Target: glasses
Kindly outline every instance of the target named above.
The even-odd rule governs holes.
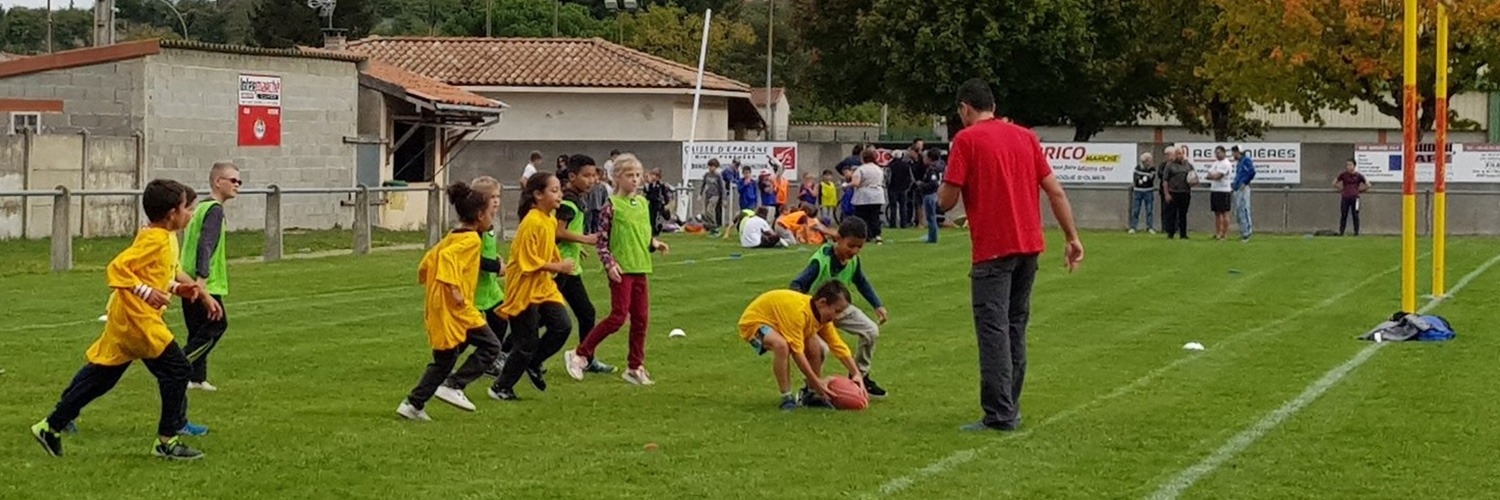
[[[222,179],[237,186],[242,186],[243,182],[240,178],[224,178]]]

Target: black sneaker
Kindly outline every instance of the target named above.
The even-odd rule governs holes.
[[[527,368],[526,373],[530,381],[537,389],[539,391],[545,392],[547,388],[547,383],[545,380],[544,376],[546,372],[545,368]]]
[[[501,389],[492,387],[488,391],[488,395],[493,399],[503,401],[518,401],[520,399],[514,391],[513,389]]]
[[[31,433],[48,454],[55,457],[61,457],[63,453],[62,439],[59,433],[52,431],[46,420],[39,422],[31,427]]]
[[[874,398],[882,398],[887,395],[887,391],[872,379],[865,375],[864,380],[864,386],[868,395]]]
[[[833,404],[810,389],[804,388],[801,393],[802,406],[810,408],[819,408],[830,409],[834,408]]]
[[[796,396],[787,396],[782,398],[782,400],[779,405],[780,409],[784,411],[792,411],[798,408],[799,405]]]
[[[174,438],[166,443],[162,443],[158,440],[153,449],[154,456],[170,460],[187,461],[199,459],[203,457],[203,453],[187,446],[181,443],[178,438]]]

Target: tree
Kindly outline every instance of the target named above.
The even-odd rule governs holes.
[[[1233,76],[1215,80],[1215,90],[1249,97],[1275,111],[1294,110],[1308,120],[1323,124],[1323,111],[1355,112],[1357,101],[1371,104],[1383,114],[1402,121],[1402,3],[1379,0],[1342,0],[1336,3],[1302,0],[1215,0],[1225,14],[1218,22],[1219,31],[1226,35],[1204,69]],[[1500,2],[1458,2],[1451,11],[1449,96],[1472,90],[1494,90],[1497,80],[1480,69],[1491,63],[1500,63]],[[1418,36],[1420,110],[1417,130],[1430,130],[1435,120],[1434,62],[1435,34],[1431,24],[1435,9],[1430,2],[1423,2],[1421,26]]]
[[[318,11],[308,7],[303,0],[260,0],[251,19],[252,42],[258,46],[272,48],[288,48],[300,45],[307,46],[321,46],[323,41],[322,30],[329,21],[318,16]],[[347,36],[351,38],[361,38],[367,35],[376,23],[374,0],[345,0],[339,2],[333,14],[332,27],[348,30]]]
[[[1239,79],[1238,70],[1208,71],[1204,69],[1218,57],[1219,46],[1225,35],[1216,27],[1217,20],[1224,14],[1214,0],[1148,0],[1148,10],[1155,12],[1171,12],[1170,16],[1150,17],[1144,29],[1152,43],[1148,47],[1148,59],[1158,61],[1155,71],[1164,90],[1151,99],[1151,107],[1159,113],[1176,118],[1190,133],[1212,134],[1217,142],[1261,136],[1268,125],[1265,121],[1248,118],[1247,113],[1255,107],[1246,93],[1224,87],[1222,83]]]
[[[698,62],[702,38],[703,14],[688,13],[685,9],[671,4],[652,6],[643,11],[623,17],[624,45],[653,55],[696,67]],[[743,22],[716,16],[711,20],[706,70],[718,72],[733,60],[745,60],[745,52],[755,52],[756,38],[751,27]]]

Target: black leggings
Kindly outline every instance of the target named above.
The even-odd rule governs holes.
[[[545,361],[560,350],[566,342],[572,327],[567,308],[563,304],[554,302],[546,302],[532,306],[509,320],[511,331],[509,339],[513,344],[503,370],[494,383],[494,389],[512,389],[527,368],[540,368]],[[546,328],[546,335],[539,335],[541,328]]]
[[[596,323],[596,310],[590,299],[586,288],[581,276],[562,274],[558,274],[554,279],[567,304],[571,308],[576,320],[579,343],[591,332]]]
[[[160,437],[174,436],[187,424],[186,411],[187,404],[186,391],[191,364],[176,341],[169,343],[157,358],[140,360],[156,378],[162,404],[157,432]],[[113,388],[131,365],[127,363],[111,366],[90,363],[83,366],[77,373],[63,394],[55,409],[46,419],[51,430],[58,431],[77,418],[84,407]]]
[[[882,213],[883,205],[877,204],[859,205],[855,206],[855,215],[859,217],[865,221],[869,229],[868,235],[870,240],[874,240],[880,238],[882,231]]]

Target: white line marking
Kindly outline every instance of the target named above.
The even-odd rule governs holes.
[[[1019,431],[979,447],[955,452],[907,475],[893,479],[883,484],[877,492],[866,494],[862,498],[875,498],[892,495],[908,488],[919,480],[945,473],[977,458],[990,447],[1006,441],[1021,438],[1036,430],[1072,417],[1108,401],[1124,396],[1149,384],[1157,378],[1181,365],[1207,355],[1206,353],[1195,353],[1178,358],[1149,372],[1129,383],[1118,387],[1110,392],[1082,404],[1057,413],[1033,426],[1025,426]],[[1297,311],[1255,328],[1237,333],[1214,344],[1208,352],[1213,352],[1232,341],[1274,328],[1311,312],[1323,310],[1355,292],[1400,269],[1396,266],[1369,277],[1353,286],[1349,287],[1317,304]]]
[[[1242,431],[1201,461],[1177,474],[1170,480],[1160,485],[1156,492],[1148,497],[1153,500],[1173,500],[1205,476],[1211,473],[1296,413],[1317,399],[1351,372],[1358,368],[1384,347],[1386,343],[1374,343],[1361,350],[1350,359],[1329,371],[1310,385],[1299,395],[1265,416],[1250,427]],[[1500,261],[1499,253],[1457,282],[1446,296],[1434,298],[1416,313],[1425,314],[1447,299],[1455,295],[1470,282]]]

